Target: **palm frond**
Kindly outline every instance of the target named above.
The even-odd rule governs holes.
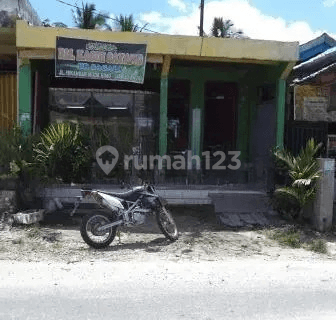
[[[282,195],[284,200],[287,197],[297,202],[302,210],[308,202],[315,198],[317,187],[317,182],[321,177],[321,172],[316,157],[321,147],[321,144],[317,144],[313,139],[307,141],[306,147],[300,150],[299,154],[295,157],[288,151],[281,149],[275,150],[273,154],[278,162],[287,168],[289,177],[291,182],[286,186],[276,189],[275,195]]]

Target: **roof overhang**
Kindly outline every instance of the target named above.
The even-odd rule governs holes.
[[[326,33],[323,33],[322,35],[314,39],[313,39],[308,42],[301,45],[300,44],[299,51],[301,53],[308,50],[313,48],[314,47],[322,44],[325,43],[332,47],[336,45],[336,40],[331,37]]]
[[[66,28],[51,28],[30,26],[24,21],[17,21],[16,32],[16,45],[19,51],[19,57],[24,58],[28,58],[51,59],[55,57],[56,36],[68,37],[110,42],[139,43],[147,43],[147,61],[151,62],[162,63],[164,55],[176,59],[184,59],[208,61],[237,62],[267,64],[279,62],[294,62],[298,60],[299,56],[299,46],[298,42],[285,42],[247,39],[234,39],[204,38],[193,36],[181,36],[175,35],[153,34],[138,32],[116,32],[96,30],[90,30]]]

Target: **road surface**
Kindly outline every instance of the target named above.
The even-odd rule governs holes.
[[[270,260],[251,258],[232,259],[222,262],[215,261],[211,262],[166,261],[153,258],[151,261],[137,263],[105,261],[95,261],[70,264],[41,262],[36,263],[5,261],[0,261],[0,319],[40,319],[143,319],[147,320],[170,319],[268,319],[336,319],[336,265],[334,261],[309,259],[300,261],[288,260]]]

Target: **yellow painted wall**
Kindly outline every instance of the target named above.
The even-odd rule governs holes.
[[[113,42],[142,43],[146,43],[148,47],[148,53],[152,54],[171,55],[177,57],[193,57],[202,60],[205,58],[217,58],[224,61],[228,59],[240,61],[247,60],[282,61],[294,61],[298,60],[298,42],[285,42],[245,39],[232,39],[204,38],[192,36],[183,36],[156,34],[127,32],[117,32],[93,30],[54,28],[36,27],[30,26],[24,21],[17,21],[17,35],[16,44],[19,50],[26,49],[55,49],[56,41],[56,36],[70,37],[100,41]]]

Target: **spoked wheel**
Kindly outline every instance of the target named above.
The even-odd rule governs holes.
[[[170,212],[164,207],[162,207],[157,213],[156,215],[158,224],[160,229],[167,239],[172,240],[170,241],[175,241],[177,240],[179,235],[178,232],[175,222]]]
[[[99,249],[107,247],[111,243],[115,237],[117,226],[111,228],[100,231],[99,228],[111,222],[108,216],[104,214],[91,214],[85,216],[82,220],[80,231],[82,237],[85,242],[91,247]]]

